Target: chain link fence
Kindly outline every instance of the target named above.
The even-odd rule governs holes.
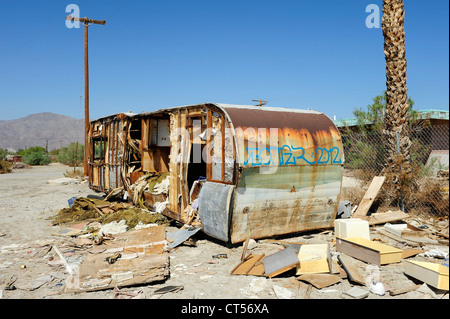
[[[448,176],[449,164],[449,125],[430,125],[421,127],[413,127],[410,131],[410,137],[412,144],[410,153],[413,172],[411,180],[406,185],[402,191],[402,201],[393,200],[392,190],[383,185],[370,211],[382,212],[401,209],[407,213],[418,214],[430,214],[440,217],[449,217],[449,180]],[[378,131],[363,130],[356,127],[341,127],[340,130],[344,146],[345,158],[341,201],[350,201],[353,207],[359,204],[374,177],[382,175],[388,153],[384,145],[382,133]]]

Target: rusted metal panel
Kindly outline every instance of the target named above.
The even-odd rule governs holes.
[[[331,119],[322,113],[314,111],[293,111],[278,109],[231,107],[223,106],[234,126],[238,163],[242,170],[235,194],[231,234],[231,241],[235,243],[244,241],[249,235],[253,238],[261,238],[332,226],[339,201],[342,177],[342,165],[344,161],[342,142],[338,131]]]
[[[217,239],[227,242],[229,241],[229,225],[231,214],[230,210],[232,201],[233,192],[235,187],[232,185],[228,185],[220,183],[210,182],[206,182],[202,187],[199,197],[199,213],[202,223],[204,232],[209,235]]]
[[[278,167],[276,173],[270,174],[261,174],[258,168],[248,168],[243,170],[235,194],[231,231],[231,241],[235,243],[244,241],[249,235],[253,239],[327,227],[333,224],[339,199],[342,176],[342,166],[338,165],[322,166],[294,166]]]
[[[241,167],[279,166],[300,165],[330,165],[343,163],[343,150],[340,135],[333,122],[325,115],[319,112],[311,111],[300,112],[280,111],[268,111],[256,109],[234,108],[225,108],[234,126],[237,146],[238,160]]]

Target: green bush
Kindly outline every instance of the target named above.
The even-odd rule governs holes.
[[[22,152],[24,153],[23,154],[23,161],[25,164],[32,165],[47,165],[51,162],[49,157],[48,155],[43,147],[32,147]]]
[[[0,161],[4,160],[7,154],[7,151],[4,149],[0,148]]]
[[[84,163],[84,145],[80,144],[78,144],[78,148],[76,151],[76,143],[70,143],[67,147],[63,147],[59,152],[57,156],[57,158],[58,162],[71,166],[75,166],[75,153],[76,155],[76,162],[79,166],[80,165]]]

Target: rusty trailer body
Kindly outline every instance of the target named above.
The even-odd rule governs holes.
[[[332,121],[320,111],[208,103],[160,110],[155,112],[135,114],[120,113],[90,122],[89,169],[89,182],[92,189],[106,193],[122,188],[133,199],[133,184],[141,177],[151,172],[168,174],[170,182],[168,196],[145,193],[145,202],[149,205],[165,201],[168,207],[164,214],[185,224],[190,218],[189,212],[195,200],[204,233],[226,242],[236,243],[245,241],[249,237],[256,239],[333,226],[340,197],[344,156],[340,134]]]

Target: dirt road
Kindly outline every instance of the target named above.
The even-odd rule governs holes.
[[[64,227],[52,225],[49,218],[55,215],[59,210],[68,206],[68,200],[73,197],[85,197],[89,194],[97,194],[88,188],[88,183],[49,185],[48,180],[62,178],[68,167],[57,164],[46,166],[15,170],[10,174],[0,174],[0,298],[9,299],[30,299],[53,298],[70,299],[87,298],[92,299],[117,297],[113,290],[79,293],[63,293],[63,287],[68,275],[64,266],[57,267],[49,265],[49,254],[53,246],[64,247],[70,239],[53,235]],[[338,283],[323,289],[318,289],[307,284],[299,285],[295,275],[295,269],[271,279],[264,277],[230,275],[231,271],[239,263],[243,250],[241,245],[230,247],[199,232],[193,237],[196,241],[196,247],[184,245],[179,246],[169,253],[170,263],[170,275],[167,280],[148,285],[120,288],[124,292],[134,294],[140,298],[155,299],[244,299],[252,298],[271,299],[285,298],[302,299],[329,299],[346,298],[345,292],[353,286],[344,278]],[[419,283],[404,275],[402,263],[380,267],[380,279],[388,290]],[[368,299],[391,299],[440,298],[442,292],[423,286],[418,290],[395,296],[386,293],[383,297],[369,292]],[[332,231],[324,233],[316,232],[305,233],[295,237],[282,239],[292,242],[313,243],[329,243],[334,251],[334,235]],[[281,245],[265,240],[258,240],[255,247],[251,249],[251,253],[269,255],[282,249]],[[181,290],[164,294],[155,294],[155,290],[167,286],[182,286]],[[368,265],[363,262],[356,261],[360,271],[363,275]],[[448,252],[448,246],[439,245],[424,248],[429,249],[438,248]],[[178,228],[174,225],[165,227],[167,232],[174,232]],[[415,256],[417,260],[430,260],[430,258]],[[13,281],[14,291],[6,288]],[[224,258],[212,258],[218,254],[225,254]],[[80,251],[74,251],[74,257],[82,255]],[[384,239],[390,244],[398,246],[398,243]],[[71,253],[66,251],[66,255],[70,259]],[[368,287],[360,286],[367,291]],[[443,260],[431,259],[439,262]]]

